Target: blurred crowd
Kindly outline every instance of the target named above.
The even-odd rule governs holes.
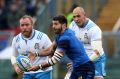
[[[19,26],[19,20],[23,15],[27,15],[26,14],[38,19],[37,16],[40,15],[41,10],[44,10],[42,9],[48,2],[49,1],[51,0],[0,0],[0,51],[7,47],[9,44],[11,38],[12,38],[11,36],[13,32],[13,35],[17,35],[20,31]]]
[[[19,20],[21,17],[22,16],[26,14],[33,16],[33,17],[37,15],[43,5],[47,3],[48,0],[0,0],[0,30],[16,29],[17,29],[19,25]]]

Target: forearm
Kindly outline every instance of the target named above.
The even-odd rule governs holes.
[[[12,65],[16,64],[17,63],[16,58],[15,56],[11,56],[11,61]]]
[[[54,53],[55,48],[55,44],[53,43],[49,48],[43,49],[43,50],[39,52],[39,56],[47,56],[55,54]]]
[[[43,49],[42,51],[38,52],[38,55],[42,57],[52,55],[55,53],[53,52],[49,49]]]
[[[16,58],[15,56],[11,56],[11,62],[15,70],[16,67],[18,67],[17,63]]]
[[[102,42],[101,40],[95,40],[97,41],[92,41],[91,44],[94,51],[94,52],[90,57],[91,60],[94,61],[98,59],[102,54],[103,53]]]
[[[90,56],[91,61],[97,61],[95,60],[99,59],[100,56],[98,51],[96,50],[93,51],[95,52],[91,55]]]
[[[56,51],[55,52],[52,58],[51,57],[48,61],[44,63],[39,65],[41,67],[39,68],[44,68],[55,65],[56,63],[60,62],[61,58],[62,60],[63,54],[60,53]]]

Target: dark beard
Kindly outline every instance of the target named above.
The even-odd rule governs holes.
[[[58,30],[54,29],[54,33],[57,34],[61,34],[62,30],[62,26],[61,29],[56,29]]]

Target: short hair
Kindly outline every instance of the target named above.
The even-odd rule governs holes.
[[[53,17],[53,21],[59,21],[59,23],[64,24],[64,22],[67,26],[67,21],[66,17],[62,15],[58,15],[58,16]]]
[[[26,15],[22,16],[20,20],[23,19],[28,18],[31,22],[32,26],[34,24],[33,19],[30,15]]]

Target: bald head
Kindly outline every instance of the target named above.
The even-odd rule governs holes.
[[[82,27],[86,20],[86,15],[84,9],[81,7],[76,7],[73,11],[73,19],[79,27]]]
[[[81,7],[77,7],[73,10],[73,14],[76,13],[83,13],[85,16],[85,12],[83,8]]]

